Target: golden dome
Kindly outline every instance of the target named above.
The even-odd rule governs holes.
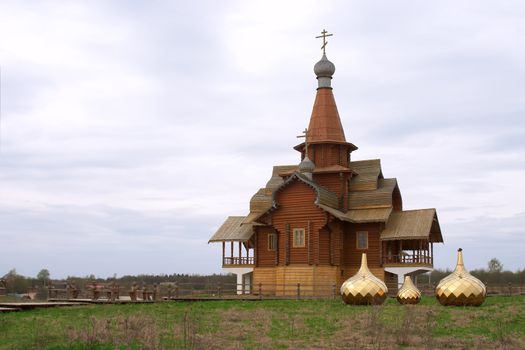
[[[367,266],[367,262],[366,253],[362,253],[362,258],[361,267],[357,273],[343,283],[340,290],[343,301],[347,304],[359,305],[382,304],[386,298],[388,290],[385,283],[371,273]]]
[[[449,275],[441,280],[436,288],[435,293],[437,300],[443,305],[450,305],[465,306],[469,305],[474,306],[479,306],[484,302],[486,295],[486,290],[485,286],[480,280],[473,276],[465,269],[463,261],[462,248],[458,249],[457,265],[454,271]]]
[[[403,284],[399,290],[396,297],[400,304],[416,304],[420,302],[421,298],[421,293],[417,287],[413,283],[410,276],[406,275]]]

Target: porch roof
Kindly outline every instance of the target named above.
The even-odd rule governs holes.
[[[382,208],[358,209],[351,209],[346,212],[342,212],[336,209],[323,205],[319,205],[319,207],[328,212],[340,220],[355,223],[362,223],[383,222],[387,221],[392,211],[392,207]]]
[[[392,212],[384,230],[381,232],[381,240],[398,240],[421,239],[427,239],[433,242],[443,242],[438,220],[437,219],[436,210],[432,208],[433,209],[425,209],[404,211]]]
[[[237,241],[243,242],[249,240],[253,233],[253,224],[245,223],[244,225],[243,222],[246,218],[245,216],[229,216],[216,232],[210,239],[207,243],[214,242]]]

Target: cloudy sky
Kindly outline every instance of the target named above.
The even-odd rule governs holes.
[[[508,270],[523,269],[525,206],[523,199],[525,168],[525,4],[521,1],[150,1],[0,1],[1,130],[0,153],[0,276],[15,267],[19,273],[33,276],[44,267],[55,277],[94,274],[101,276],[147,273],[220,273],[220,247],[206,242],[227,216],[247,214],[249,197],[267,182],[274,164],[297,164],[296,135],[307,126],[315,94],[316,82],[312,68],[321,55],[319,40],[314,38],[324,28],[334,33],[326,52],[337,68],[332,85],[348,141],[359,146],[352,159],[381,158],[384,176],[398,178],[406,209],[436,207],[446,244],[435,247],[437,268],[453,267],[457,247],[464,247],[467,269],[485,267],[488,260],[497,256]]]

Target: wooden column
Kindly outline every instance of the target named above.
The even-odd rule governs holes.
[[[290,244],[291,238],[290,240],[291,233],[290,224],[287,223],[286,226],[286,244],[285,249],[286,247],[285,254],[285,265],[289,265],[290,263]]]
[[[331,265],[334,265],[334,248],[333,237],[333,233],[331,229],[330,228],[328,233],[329,235],[329,261]]]
[[[223,241],[222,244],[222,263],[224,266],[225,250],[225,241]]]
[[[280,238],[279,240],[280,235],[278,231],[275,231],[276,238],[275,243],[275,252],[274,250],[275,256],[275,264],[276,266],[279,265],[279,252]]]
[[[233,260],[234,244],[234,242],[233,241],[229,242],[231,243],[230,245],[231,253],[230,251],[231,263]]]
[[[310,266],[312,264],[311,259],[311,242],[310,244],[311,238],[311,221],[308,221],[307,230],[307,252],[307,262]]]
[[[241,264],[242,256],[242,243],[240,240],[238,243],[238,257],[239,259],[238,263]]]
[[[257,266],[258,266],[258,252],[259,246],[258,248],[259,235],[259,231],[257,230],[255,230],[254,241],[254,265]]]
[[[315,265],[318,265],[320,260],[320,231],[318,228],[315,233],[316,237],[317,240],[315,241],[317,242],[316,247]]]

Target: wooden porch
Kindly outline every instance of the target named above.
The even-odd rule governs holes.
[[[228,245],[223,241],[222,244],[222,268],[243,267],[255,267],[255,261],[253,253],[253,249],[249,241],[244,242],[238,241],[239,242],[230,241]],[[229,246],[229,252],[226,252],[228,246]]]
[[[383,241],[383,249],[382,262],[383,266],[388,267],[417,266],[433,267],[433,243],[427,240],[419,239],[413,240]]]

